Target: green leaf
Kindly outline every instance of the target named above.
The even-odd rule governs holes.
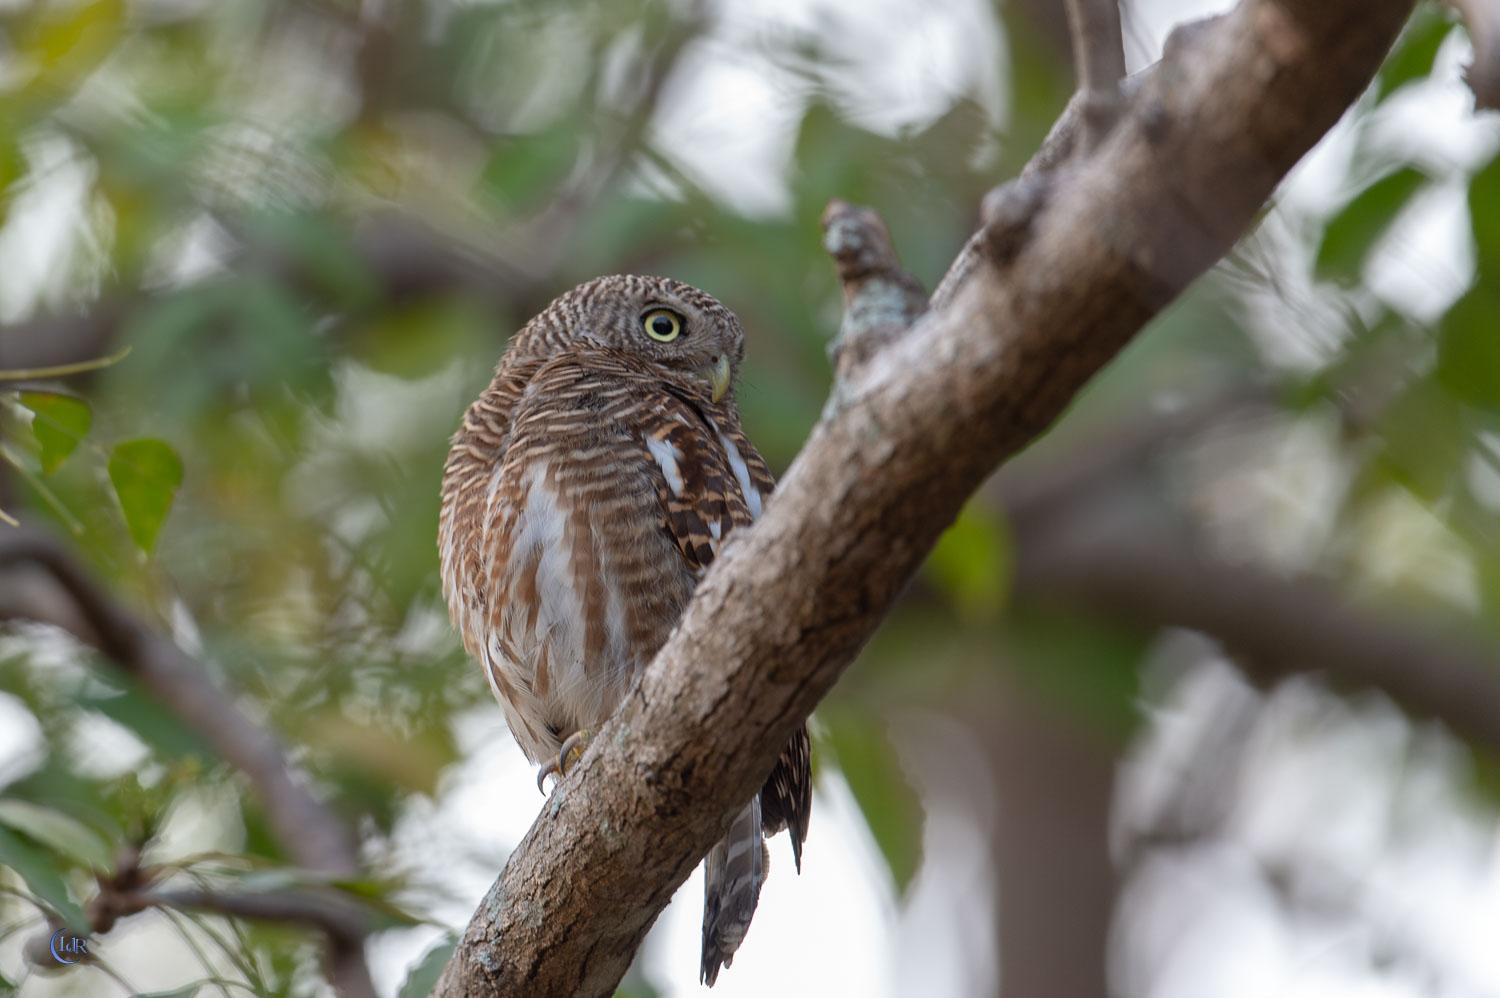
[[[1008,593],[1012,561],[1011,543],[1002,520],[996,513],[979,503],[969,503],[940,538],[926,564],[926,573],[937,586],[946,592],[961,614],[970,621],[992,619],[1000,614]]]
[[[239,879],[236,884],[240,890],[253,893],[274,893],[290,889],[320,886],[326,883],[328,878],[314,871],[291,868],[279,868],[252,872]]]
[[[618,986],[614,994],[614,998],[661,998],[661,991],[639,971],[638,967],[633,965]]]
[[[481,342],[488,321],[467,303],[458,298],[422,300],[412,304],[388,308],[375,315],[353,340],[353,354],[376,370],[406,378],[424,377],[440,369],[455,357],[471,354]]]
[[[364,878],[334,878],[327,881],[330,886],[361,899],[382,901],[401,886],[398,882],[370,877]]]
[[[398,994],[398,998],[426,998],[430,995],[458,942],[457,936],[449,936],[432,947],[409,971],[407,977]]]
[[[61,916],[71,930],[81,935],[87,935],[89,926],[82,910],[71,898],[59,872],[53,864],[53,859],[28,840],[0,827],[0,866],[9,867],[17,873],[36,897],[47,904]]]
[[[0,191],[5,191],[24,174],[26,163],[21,151],[20,141],[21,135],[12,114],[7,109],[0,112]],[[6,220],[10,197],[0,201],[0,225]]]
[[[483,181],[487,189],[505,208],[514,213],[548,199],[574,166],[578,155],[578,131],[569,125],[533,133],[507,136],[497,141],[483,173]]]
[[[1425,5],[1413,16],[1395,48],[1380,70],[1376,85],[1376,98],[1379,102],[1405,85],[1430,75],[1439,49],[1455,23],[1434,5]]]
[[[87,868],[106,871],[112,864],[111,850],[106,842],[88,826],[67,814],[32,802],[13,798],[0,799],[0,823],[24,834],[41,844]]]
[[[150,553],[183,479],[183,465],[175,451],[165,442],[155,439],[139,439],[118,444],[111,454],[108,464],[108,473],[126,520],[132,539],[143,552]]]
[[[119,387],[152,400],[153,411],[161,420],[184,426],[210,425],[224,413],[292,395],[326,396],[331,382],[327,338],[314,334],[311,310],[284,285],[253,275],[221,282],[201,281],[132,313],[123,335],[133,344],[132,363],[116,369],[114,381]]]
[[[1387,407],[1380,420],[1379,433],[1382,443],[1379,454],[1381,468],[1393,480],[1419,497],[1430,502],[1448,494],[1464,466],[1467,451],[1468,413],[1454,396],[1431,377],[1416,381]]]
[[[1019,603],[1007,617],[998,641],[998,661],[1027,691],[1075,715],[1102,735],[1123,740],[1130,736],[1140,722],[1139,701],[1139,668],[1153,635],[1150,628],[1137,628],[1056,607]]]
[[[20,396],[20,403],[33,413],[32,432],[39,446],[42,470],[45,475],[53,473],[75,449],[89,431],[92,421],[92,412],[88,403],[81,399],[51,392],[23,392]]]
[[[1500,282],[1500,155],[1471,178],[1469,193],[1470,218],[1476,249],[1476,259],[1480,284],[1494,285]]]
[[[355,311],[369,307],[379,301],[381,289],[360,255],[349,244],[350,235],[338,227],[331,218],[322,215],[300,212],[271,211],[254,217],[247,223],[260,239],[295,263],[300,280],[305,280],[309,290],[324,294],[342,310]]]
[[[127,681],[124,691],[105,694],[89,693],[79,698],[79,705],[97,711],[139,736],[145,743],[169,758],[194,758],[211,763],[216,757],[198,736],[185,727],[175,714],[168,710],[152,697],[145,695],[133,681]]]
[[[898,896],[903,895],[920,865],[923,815],[919,799],[904,775],[900,761],[881,724],[865,714],[848,709],[823,710],[821,717],[826,730],[826,740],[880,850],[892,876]]]
[[[202,983],[195,982],[172,990],[138,994],[134,998],[194,998],[202,988]]]
[[[1316,274],[1321,280],[1357,281],[1365,258],[1411,198],[1428,181],[1426,175],[1414,167],[1404,167],[1385,175],[1364,189],[1331,219],[1325,229],[1316,260]]]
[[[22,92],[31,97],[52,98],[66,94],[110,54],[119,38],[125,21],[125,5],[122,0],[96,0],[86,4],[58,6],[44,5],[18,25],[8,26],[8,31],[15,30],[13,41],[23,58],[35,65],[35,71],[24,80]]]
[[[356,896],[356,900],[373,916],[372,920],[371,931],[385,931],[390,929],[403,928],[434,924],[432,921],[405,909],[391,901],[384,899]]]
[[[1453,396],[1476,407],[1500,411],[1500,296],[1482,284],[1476,286],[1453,306],[1441,321],[1437,379]]]
[[[437,731],[395,733],[386,726],[358,723],[335,711],[308,713],[302,728],[302,737],[309,748],[328,753],[338,769],[352,777],[363,777],[380,786],[394,786],[408,791],[433,795],[443,770],[457,758],[454,746]]]

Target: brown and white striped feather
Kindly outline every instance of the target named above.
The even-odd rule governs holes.
[[[480,662],[519,745],[535,763],[554,757],[570,733],[602,724],[664,641],[732,529],[754,522],[775,485],[768,468],[743,433],[732,405],[714,405],[697,385],[623,351],[582,347],[549,359],[507,355],[491,387],[468,409],[445,471],[440,543],[444,589],[467,650]],[[798,868],[811,806],[809,743],[803,727],[784,750],[752,809],[749,804],[707,860],[703,977],[710,982],[738,946],[756,903],[765,868],[760,836],[788,827]]]

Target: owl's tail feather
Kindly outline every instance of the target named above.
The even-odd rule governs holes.
[[[721,966],[730,966],[735,952],[743,940],[752,918],[767,871],[768,857],[762,837],[762,815],[760,798],[759,794],[736,816],[725,837],[712,848],[705,860],[705,897],[702,942],[701,982],[713,986]]]

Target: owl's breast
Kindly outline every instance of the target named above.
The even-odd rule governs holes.
[[[601,726],[666,639],[731,530],[751,523],[770,490],[768,472],[727,411],[716,410],[687,384],[612,351],[591,351],[547,360],[499,406],[490,421],[465,419],[479,429],[493,426],[484,448],[457,439],[445,483],[442,541],[445,591],[469,652],[480,662],[520,745],[533,760],[548,759],[574,730]]]
[[[659,529],[649,482],[635,481],[628,468],[611,466],[604,449],[538,454],[525,461],[507,460],[491,482],[483,547],[488,556],[489,600],[478,657],[522,747],[535,761],[550,757],[572,731],[600,726],[624,695],[634,677],[660,646],[691,595],[692,581]]]

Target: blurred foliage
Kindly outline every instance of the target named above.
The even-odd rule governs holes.
[[[5,829],[0,829],[0,863],[18,874],[35,899],[55,913],[66,926],[78,933],[87,933],[89,924],[82,910],[71,896],[58,868],[58,862],[28,836],[15,834]]]
[[[108,462],[108,473],[131,537],[139,548],[149,553],[165,520],[183,476],[182,462],[170,445],[156,439],[140,439],[121,443],[111,450]]]
[[[904,895],[921,862],[921,806],[916,793],[904,777],[899,757],[889,737],[868,713],[835,704],[820,712],[820,735],[817,741],[821,765],[836,765],[865,815],[872,816],[869,827],[891,874],[898,896]]]
[[[91,428],[92,412],[86,401],[58,393],[40,392],[21,392],[18,397],[21,405],[32,412],[32,430],[37,446],[37,455],[43,474],[52,474],[75,449]]]
[[[457,937],[450,937],[431,948],[411,969],[398,994],[398,998],[424,998],[431,992],[457,944]]]
[[[1402,167],[1373,182],[1350,201],[1346,208],[1335,216],[1325,228],[1316,261],[1316,273],[1323,279],[1358,280],[1362,266],[1372,248],[1428,179],[1419,169]]]
[[[999,618],[1004,609],[1013,559],[1003,517],[980,500],[969,503],[939,540],[925,567],[925,576],[950,599],[954,608],[965,620],[975,623],[991,622]]]
[[[749,430],[775,469],[788,465],[823,405],[841,296],[819,244],[817,217],[833,195],[881,209],[912,272],[932,284],[971,229],[982,194],[1025,162],[1068,99],[1066,60],[1010,5],[994,13],[1004,65],[997,93],[977,84],[914,122],[875,126],[855,111],[860,69],[823,37],[768,35],[747,48],[795,84],[781,211],[739,208],[654,115],[683,97],[681,73],[727,43],[700,37],[707,24],[666,0],[361,5],[331,0],[36,2],[0,5],[0,237],[42,218],[57,237],[31,287],[0,289],[0,359],[11,336],[93,334],[97,361],[48,371],[0,371],[0,509],[65,535],[122,600],[157,619],[275,732],[361,834],[377,882],[346,885],[402,926],[420,918],[431,893],[396,844],[402,819],[436,796],[463,755],[460,716],[490,699],[447,626],[436,574],[437,487],[449,433],[485,381],[508,333],[556,293],[601,271],[659,272],[704,286],[741,313],[751,337],[741,397]],[[1437,5],[1424,5],[1354,117],[1350,175],[1338,208],[1292,219],[1290,246],[1265,229],[1175,306],[1085,393],[1064,425],[1019,462],[1021,470],[1071,458],[1083,443],[1146,417],[1153,400],[1270,382],[1291,423],[1372,395],[1326,457],[1346,473],[1332,537],[1303,566],[1350,582],[1360,598],[1442,604],[1494,629],[1500,621],[1500,538],[1493,527],[1500,460],[1500,158],[1468,171],[1377,144],[1368,123],[1429,81],[1454,25]],[[267,888],[293,875],[243,782],[144,690],[54,637],[22,630],[0,643],[0,690],[37,724],[41,743],[22,767],[0,767],[0,852],[3,922],[42,911],[80,926],[93,882],[130,843],[156,848],[178,876]],[[901,892],[921,867],[922,807],[898,760],[903,716],[985,695],[999,669],[1118,738],[1139,722],[1135,696],[1151,634],[1013,599],[1014,541],[997,505],[981,497],[964,510],[909,595],[821,714],[818,768],[846,779]],[[1381,293],[1371,275],[1432,188],[1465,184],[1477,267],[1467,289],[1438,316]],[[202,955],[205,980],[228,973],[260,995],[298,992],[316,973],[315,943],[303,931],[171,916]],[[224,828],[210,851],[178,853],[162,832],[187,812]],[[1285,359],[1310,314],[1340,316],[1310,362]],[[401,994],[426,994],[452,941],[418,960]],[[1431,536],[1444,544],[1443,579],[1433,580]]]

